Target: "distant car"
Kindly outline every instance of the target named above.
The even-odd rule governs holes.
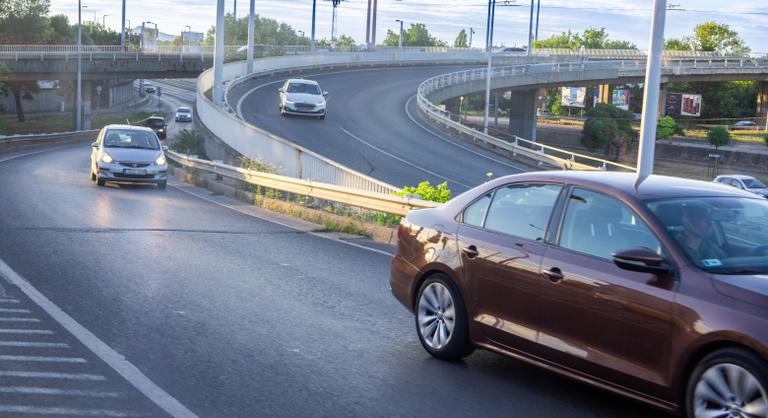
[[[540,116],[551,116],[551,112],[549,110],[543,109],[537,109],[537,115]]]
[[[736,130],[739,129],[745,129],[754,128],[757,124],[753,121],[749,121],[745,120],[743,121],[739,121],[735,123],[732,125],[732,129]]]
[[[175,117],[175,121],[178,122],[191,122],[192,120],[192,109],[189,107],[180,107],[176,109]]]
[[[167,125],[163,117],[159,116],[152,116],[146,119],[145,125],[154,131],[160,139],[165,139],[167,136]]]
[[[768,198],[768,186],[767,186],[759,180],[751,176],[741,175],[720,175],[715,178],[714,182],[725,184],[744,190],[751,192],[763,197]]]
[[[164,152],[164,148],[160,143],[155,133],[150,128],[127,125],[107,125],[100,131],[96,142],[92,143],[90,166],[91,180],[97,182],[98,186],[103,186],[108,182],[154,183],[161,189],[165,189],[167,184],[167,173],[168,167]]]
[[[290,114],[295,115],[300,115],[315,116],[323,120],[326,115],[326,102],[325,97],[329,94],[321,90],[320,86],[316,81],[301,79],[288,79],[279,90],[279,108],[282,115]]]
[[[144,87],[144,91],[147,93],[155,93],[157,92],[157,88],[153,85],[149,84],[145,84]]]
[[[499,55],[519,55],[524,54],[527,52],[527,48],[523,46],[524,47],[508,47],[502,48],[494,52],[494,54]]]

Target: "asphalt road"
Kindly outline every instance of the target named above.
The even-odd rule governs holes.
[[[245,120],[272,133],[276,134],[351,168],[397,186],[413,185],[425,180],[435,183],[447,180],[453,191],[462,192],[487,180],[486,173],[492,172],[495,177],[521,172],[524,168],[499,157],[457,141],[436,131],[418,115],[414,97],[419,83],[432,76],[464,69],[456,66],[408,68],[355,70],[304,76],[318,81],[322,89],[329,92],[326,120],[301,117],[281,117],[278,108],[279,100],[277,90],[286,79],[248,81],[232,91],[229,98],[231,104],[239,107]]]
[[[482,350],[460,363],[446,363],[432,359],[419,347],[412,318],[391,296],[388,289],[389,256],[289,229],[200,199],[172,187],[164,192],[150,186],[97,187],[88,177],[88,144],[21,157],[0,163],[0,258],[73,318],[123,356],[159,386],[200,417],[406,416],[613,417],[662,417],[659,411]],[[29,394],[20,397],[30,405],[45,405],[53,395]],[[0,386],[23,385],[4,375]],[[0,372],[13,367],[0,356]],[[89,399],[80,400],[81,407],[94,406]]]

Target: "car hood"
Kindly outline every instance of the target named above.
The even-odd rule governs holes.
[[[744,275],[719,275],[713,275],[713,283],[718,292],[723,294],[760,307],[764,307],[768,306],[768,274]]]
[[[124,161],[139,162],[154,162],[162,153],[162,151],[158,150],[135,149],[123,148],[105,148],[104,151],[110,154],[115,161],[120,162]]]
[[[286,99],[296,102],[312,103],[313,104],[321,103],[325,100],[322,95],[317,95],[302,93],[286,93]]]

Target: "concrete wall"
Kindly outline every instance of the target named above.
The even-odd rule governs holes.
[[[96,87],[96,82],[83,84],[83,94],[86,101],[90,99],[93,110],[106,108],[125,104],[133,100],[138,95],[133,85],[133,80],[103,80],[101,96],[99,102]],[[73,108],[73,99],[60,89],[46,89],[32,94],[33,100],[23,100],[22,104],[25,114],[56,112],[70,112]],[[15,101],[13,95],[5,96],[0,94],[0,114],[14,115],[16,111]],[[87,85],[91,86],[89,91]]]

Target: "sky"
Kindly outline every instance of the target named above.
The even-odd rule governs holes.
[[[627,40],[634,43],[641,49],[647,49],[649,34],[652,0],[574,0],[568,1],[542,0],[539,27],[539,39],[568,30],[581,31],[588,27],[605,28],[613,39]],[[432,34],[452,44],[460,29],[475,28],[473,46],[484,45],[487,0],[378,0],[377,42],[382,42],[388,29],[398,32],[400,26],[394,19],[403,19],[408,24],[414,22],[424,23]],[[768,52],[768,4],[763,0],[733,0],[727,3],[720,0],[673,0],[667,2],[682,10],[667,11],[665,38],[677,38],[692,34],[695,25],[707,21],[726,23],[736,30],[754,52]],[[127,0],[126,17],[134,27],[145,21],[157,22],[161,32],[171,34],[180,33],[189,24],[193,31],[204,32],[215,23],[216,5],[215,0]],[[514,6],[501,7],[502,0],[497,0],[494,45],[525,45],[529,26],[530,1],[525,0],[510,1]],[[312,0],[255,0],[256,13],[288,24],[310,36]],[[365,41],[367,0],[345,0],[338,8],[339,34],[351,35],[359,44]],[[107,25],[120,31],[121,0],[81,0],[87,8],[83,10],[83,19],[102,21],[103,15]],[[331,1],[317,0],[317,38],[330,38],[332,13]],[[51,14],[67,14],[71,21],[76,21],[77,0],[51,0]],[[237,16],[243,16],[248,12],[249,0],[238,0],[237,5]],[[232,13],[235,0],[226,0],[226,11]]]

